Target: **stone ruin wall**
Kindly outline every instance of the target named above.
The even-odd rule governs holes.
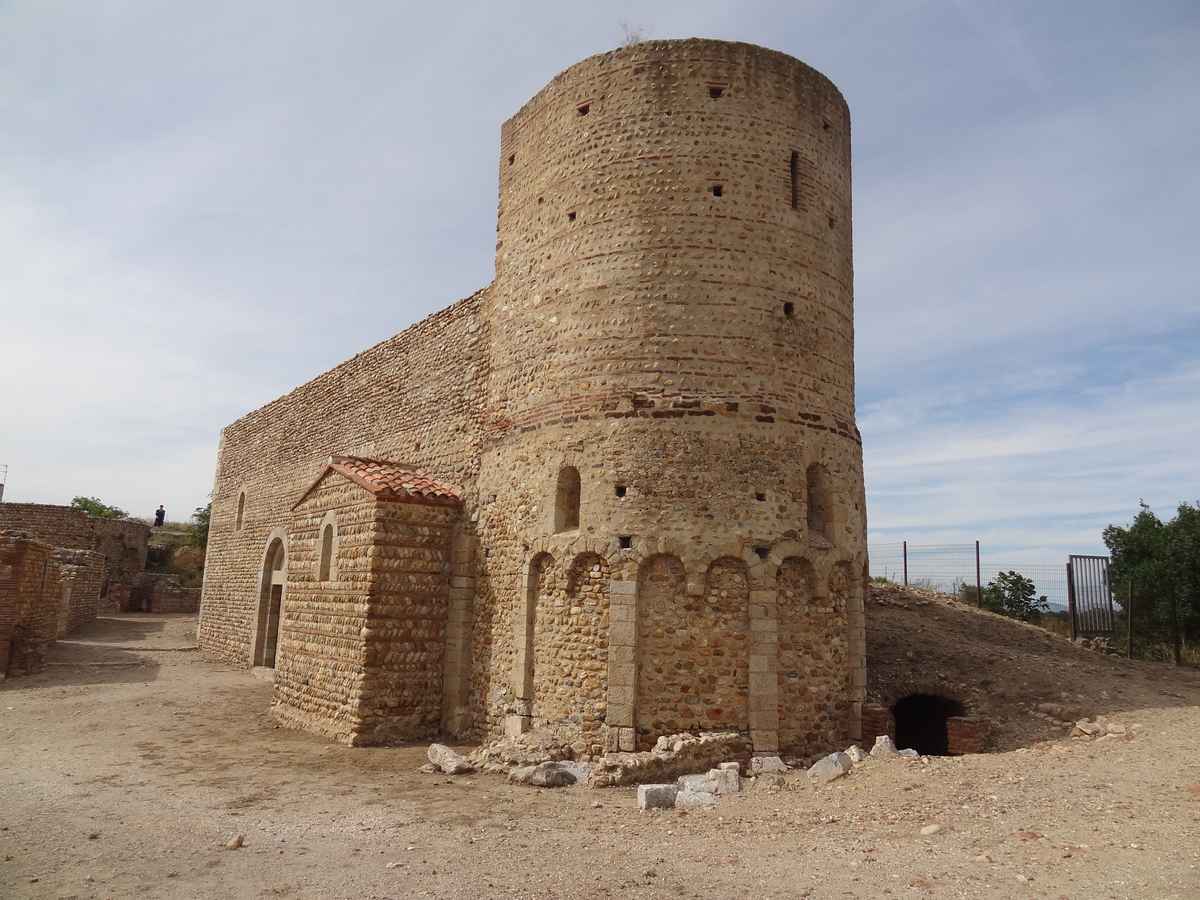
[[[248,664],[261,569],[269,534],[289,521],[293,504],[320,473],[331,454],[349,454],[417,463],[442,480],[469,490],[477,473],[481,390],[487,363],[482,322],[479,316],[482,291],[431,316],[230,425],[223,432],[217,466],[199,626],[200,648],[233,662]],[[245,493],[242,527],[236,528],[238,502]]]
[[[844,611],[808,615],[806,642],[829,644],[831,660],[779,674],[778,570],[787,557],[807,562],[824,598],[842,570],[861,571],[865,562],[865,511],[860,440],[854,423],[849,114],[840,93],[824,77],[788,56],[744,45],[709,41],[647,42],[586,60],[560,74],[502,128],[496,280],[486,301],[492,341],[479,495],[479,539],[486,555],[488,619],[477,622],[472,710],[488,732],[537,724],[548,702],[528,680],[527,632],[504,624],[536,617],[539,598],[529,599],[531,578],[561,583],[579,555],[596,553],[608,560],[612,603],[608,655],[607,747],[649,743],[656,729],[701,719],[717,726],[748,728],[762,750],[781,742],[780,698],[802,678],[806,705],[853,736],[865,681],[861,583],[850,587]],[[553,516],[558,473],[567,466],[579,470],[581,499],[578,528],[558,529]],[[670,641],[692,677],[680,701],[661,697],[646,681],[674,691],[682,673],[646,669],[658,640]],[[669,569],[684,586],[652,587],[676,598],[653,612],[641,589]],[[532,570],[538,553],[554,560],[555,572]],[[571,660],[561,660],[561,679],[573,679]],[[710,629],[688,626],[695,615]],[[575,713],[561,724],[582,725]]]
[[[0,529],[18,530],[28,532],[38,540],[56,547],[71,549],[94,550],[96,542],[94,522],[84,511],[65,506],[29,503],[7,503],[0,503]]]
[[[103,554],[107,558],[110,581],[132,586],[145,570],[148,551],[148,544],[151,528],[144,523],[132,520],[118,519],[93,519],[95,538],[93,549]]]
[[[101,593],[107,579],[107,559],[103,554],[93,551],[58,548],[53,551],[53,560],[58,569],[62,590],[61,604],[57,631],[59,637],[75,630],[87,623],[95,620],[101,603]]]
[[[184,586],[177,575],[157,572],[144,572],[138,576],[127,598],[124,608],[130,611],[138,611],[160,613],[194,613],[199,609],[200,592],[198,588]]]
[[[135,520],[94,518],[82,511],[68,506],[27,503],[0,503],[0,528],[28,531],[42,541],[62,549],[94,551],[105,556],[105,574],[101,582],[97,610],[101,612],[117,611],[122,608],[121,599],[127,595],[145,568],[150,526]]]
[[[55,548],[35,538],[29,531],[0,530],[0,675],[33,674],[44,666],[46,650],[58,635],[58,619],[61,607],[62,587],[54,557]]]
[[[865,566],[865,513],[860,440],[854,421],[849,116],[843,99],[824,77],[783,54],[721,41],[648,42],[584,61],[559,75],[502,128],[496,280],[492,286],[360,355],[224,430],[218,467],[200,631],[202,648],[247,663],[261,566],[268,537],[332,452],[411,462],[465,489],[463,524],[475,546],[454,553],[465,601],[449,611],[466,635],[447,660],[444,687],[463,691],[462,736],[483,737],[534,725],[573,728],[581,751],[643,747],[659,732],[704,722],[749,729],[759,750],[856,735],[865,677],[861,579],[845,577]],[[579,525],[561,530],[554,521],[559,473],[568,466],[580,473]],[[677,651],[681,670],[656,669],[659,646]],[[234,527],[239,495],[245,491],[244,525]],[[574,572],[590,576],[571,595]]]

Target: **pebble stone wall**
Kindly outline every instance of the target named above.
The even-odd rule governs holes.
[[[783,54],[744,44],[691,39],[642,43],[587,59],[557,76],[501,128],[496,278],[492,285],[231,425],[222,434],[200,628],[202,648],[248,662],[258,597],[257,578],[268,536],[288,524],[288,511],[331,453],[355,454],[411,463],[463,490],[457,559],[455,620],[468,632],[443,659],[443,689],[463,692],[457,734],[479,738],[563,723],[577,729],[579,751],[631,749],[669,731],[709,724],[748,730],[757,748],[857,735],[865,675],[861,579],[830,587],[835,572],[863,570],[866,522],[860,444],[854,413],[849,113],[840,93],[822,74]],[[777,599],[783,561],[798,560],[811,568],[814,598],[802,615]],[[578,517],[556,510],[560,472],[578,470]],[[585,596],[571,597],[571,573],[587,571]]]
[[[286,580],[272,711],[280,723],[316,732],[354,746],[432,737],[440,731],[442,716],[442,671],[448,613],[452,535],[459,509],[418,503],[382,501],[336,473],[327,473],[294,509],[288,527]],[[321,533],[328,522],[336,528],[335,552],[329,580],[320,579]]]

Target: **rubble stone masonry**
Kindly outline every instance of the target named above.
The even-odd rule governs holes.
[[[866,520],[860,445],[854,410],[849,112],[829,80],[791,57],[745,44],[689,40],[646,42],[589,58],[558,75],[501,128],[496,278],[490,285],[225,428],[218,461],[199,635],[205,651],[251,664],[269,541],[282,536],[289,558],[276,686],[276,714],[340,739],[357,734],[410,733],[438,722],[455,735],[480,738],[542,726],[569,729],[581,754],[640,749],[683,729],[726,728],[748,733],[758,750],[819,750],[858,733],[865,673],[862,598]],[[367,522],[366,501],[324,497],[324,486],[295,505],[333,453],[411,464],[459,488],[462,508],[386,512],[408,518],[398,532]],[[335,511],[347,575],[320,589],[308,584],[322,518]],[[401,601],[372,606],[372,566],[344,552],[390,561]],[[370,651],[360,634],[378,629],[391,636]]]

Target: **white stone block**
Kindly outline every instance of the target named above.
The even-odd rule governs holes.
[[[765,755],[763,756],[756,756],[751,759],[751,774],[758,774],[772,772],[788,772],[788,767],[778,755]]]
[[[809,768],[807,773],[810,778],[819,783],[827,783],[843,776],[850,772],[853,765],[850,758],[846,753],[836,752],[823,758]]]
[[[897,751],[895,745],[890,736],[886,735],[880,735],[876,737],[875,743],[869,754],[873,757],[887,757],[896,755]]]
[[[733,768],[721,768],[710,770],[707,774],[707,778],[713,785],[716,793],[720,795],[738,793],[740,789],[740,774],[735,763]]]
[[[637,799],[639,809],[674,808],[676,801],[676,797],[679,792],[678,786],[674,784],[647,784],[638,786]]]

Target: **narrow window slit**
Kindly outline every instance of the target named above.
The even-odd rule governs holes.
[[[632,535],[620,535],[618,538],[618,542],[620,549],[632,549]]]
[[[590,110],[590,101],[581,104],[577,106],[577,114],[580,116],[585,116],[589,114]]]
[[[783,303],[783,310],[785,317],[790,318],[794,317],[794,303],[790,301]]]
[[[720,198],[723,193],[723,186],[720,184],[713,184],[711,190],[712,196],[716,198]]]
[[[620,498],[626,497],[627,492],[627,486],[622,484],[615,485],[615,495]]]

